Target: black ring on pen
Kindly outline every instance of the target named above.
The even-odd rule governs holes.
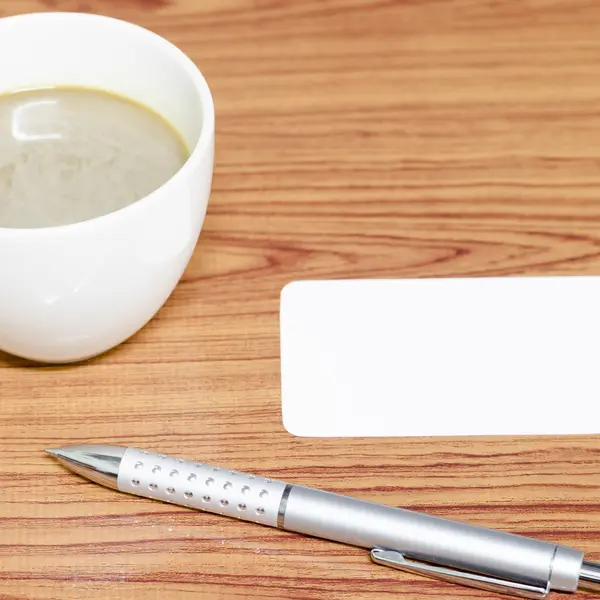
[[[287,484],[283,492],[279,507],[277,518],[277,527],[283,529],[284,527],[285,514],[287,506],[289,496],[293,486],[292,484]]]

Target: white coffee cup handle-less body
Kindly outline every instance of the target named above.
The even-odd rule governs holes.
[[[72,362],[95,356],[119,344],[139,330],[156,314],[175,288],[189,262],[203,224],[211,187],[214,156],[214,107],[209,89],[199,70],[183,52],[158,35],[133,24],[103,16],[75,13],[39,13],[0,18],[0,56],[9,56],[0,73],[0,93],[49,86],[74,86],[102,89],[136,100],[161,114],[177,128],[188,144],[191,156],[175,176],[150,195],[116,212],[72,225],[34,229],[0,228],[0,350],[33,360],[53,363]]]

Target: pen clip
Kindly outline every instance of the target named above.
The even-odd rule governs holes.
[[[375,563],[400,570],[449,582],[485,590],[507,594],[524,598],[545,598],[549,592],[549,586],[544,587],[492,577],[458,569],[451,568],[405,558],[403,554],[397,551],[374,547],[371,551],[371,558]]]

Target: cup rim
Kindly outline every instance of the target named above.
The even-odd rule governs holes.
[[[198,139],[187,159],[174,175],[153,191],[141,198],[115,211],[85,220],[61,225],[26,228],[0,227],[0,236],[27,236],[38,237],[60,232],[69,233],[73,230],[102,224],[110,225],[111,221],[115,221],[125,216],[145,209],[145,207],[159,191],[163,192],[166,188],[176,185],[191,170],[199,163],[212,142],[215,124],[214,102],[207,82],[199,68],[185,52],[164,37],[146,28],[126,20],[99,14],[70,12],[32,12],[0,17],[0,24],[9,21],[38,19],[43,20],[102,21],[113,26],[131,30],[145,36],[180,62],[199,94],[202,113],[202,123]]]

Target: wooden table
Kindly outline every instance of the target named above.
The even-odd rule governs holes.
[[[155,30],[176,43],[198,63],[213,89],[217,115],[217,152],[213,195],[201,240],[184,279],[159,315],[129,343],[85,365],[41,368],[4,355],[0,357],[0,599],[180,600],[184,598],[365,599],[487,598],[491,595],[373,566],[365,551],[117,494],[70,475],[43,453],[43,447],[95,441],[142,446],[370,499],[572,545],[600,560],[600,437],[348,440],[295,439],[283,429],[280,415],[278,301],[281,286],[297,278],[599,274],[600,263],[600,3],[584,0],[394,0],[177,0],[3,0],[1,14],[42,10],[84,10],[120,16]]]

